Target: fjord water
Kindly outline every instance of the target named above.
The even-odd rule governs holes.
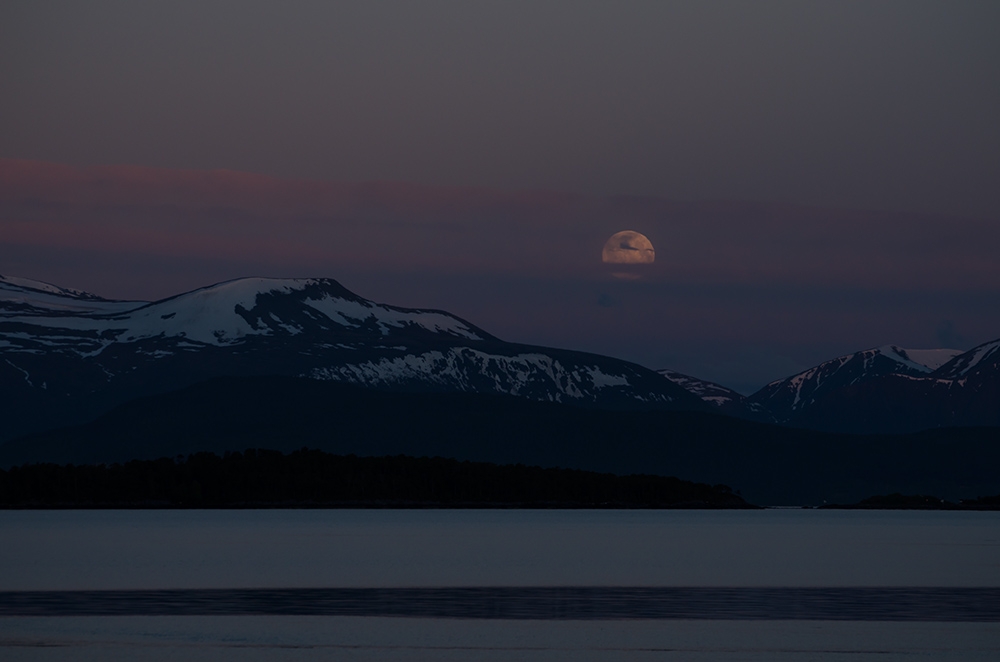
[[[0,590],[312,587],[527,586],[1000,586],[1000,512],[834,511],[789,509],[749,511],[589,510],[191,510],[0,511]]]
[[[0,591],[142,589],[515,587],[1000,587],[1000,513],[782,510],[746,511],[320,510],[164,511],[7,511],[0,514]],[[1000,622],[886,622],[854,619],[847,613],[838,620],[514,620],[423,618],[415,612],[406,618],[327,616],[12,616],[0,617],[0,650],[4,659],[443,659],[820,659],[996,659],[1000,653]]]

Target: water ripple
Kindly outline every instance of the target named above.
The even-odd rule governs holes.
[[[429,588],[308,588],[34,591],[0,591],[0,616],[167,615],[304,615],[547,620],[650,619],[905,621],[1000,622],[1000,587],[978,588],[950,587],[732,587],[433,587]]]

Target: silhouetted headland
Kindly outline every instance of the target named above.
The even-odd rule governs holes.
[[[691,482],[671,477],[647,475],[618,475],[587,471],[403,456],[361,457],[304,449],[290,453],[253,449],[240,453],[198,453],[183,457],[92,465],[31,464],[0,471],[0,507],[9,508],[755,508],[726,486]]]

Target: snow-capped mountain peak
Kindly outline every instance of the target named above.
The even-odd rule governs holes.
[[[325,327],[331,323],[351,329],[376,328],[383,336],[408,327],[470,340],[483,340],[490,336],[454,316],[440,311],[399,308],[375,303],[359,297],[331,279],[297,279],[243,278],[207,287],[150,305],[131,314],[135,337],[147,337],[161,331],[170,335],[183,335],[190,340],[211,344],[231,344],[251,335],[301,334],[316,322]]]
[[[33,291],[56,295],[65,297],[98,299],[99,297],[90,294],[79,290],[64,288],[45,282],[20,277],[0,275],[0,291]]]
[[[60,287],[40,281],[10,276],[0,276],[0,318],[22,315],[113,313],[136,308],[146,302],[124,301],[112,301],[83,291]]]
[[[263,325],[251,325],[240,312],[254,310],[261,296],[288,294],[302,290],[313,281],[258,278],[245,278],[217,284],[146,305],[113,320],[109,326],[121,325],[117,338],[120,342],[130,342],[158,336],[179,337],[198,343],[221,345],[236,343],[251,335],[271,335],[271,329]]]
[[[0,438],[60,421],[66,423],[93,415],[96,410],[149,393],[163,392],[220,376],[278,375],[340,381],[376,388],[494,393],[538,400],[620,408],[703,408],[702,401],[641,366],[611,358],[557,349],[505,343],[460,318],[440,310],[404,308],[367,301],[331,279],[243,278],[206,287],[152,303],[86,299],[88,307],[68,305],[77,299],[58,288],[43,290],[6,280],[0,300],[0,400],[0,418],[9,417],[18,424],[0,431]],[[52,300],[25,302],[29,289],[32,297],[48,297]],[[38,415],[25,415],[33,406]]]
[[[907,350],[894,345],[886,345],[881,347],[864,350],[832,359],[793,376],[771,382],[749,399],[770,409],[778,408],[778,402],[784,403],[779,407],[793,411],[810,405],[826,392],[854,385],[871,379],[888,375],[902,375],[914,377],[924,377],[934,372],[937,366],[958,354],[961,350]]]
[[[243,278],[213,285],[156,302],[113,302],[97,298],[77,299],[59,292],[21,291],[20,286],[12,285],[5,294],[2,320],[23,327],[39,327],[35,342],[40,335],[58,339],[58,344],[64,351],[72,348],[71,336],[80,336],[77,353],[84,355],[99,353],[112,344],[134,343],[152,339],[172,339],[183,346],[192,344],[223,346],[239,344],[258,336],[294,336],[308,332],[325,333],[339,330],[382,337],[401,332],[437,334],[474,341],[492,337],[455,316],[440,311],[399,308],[375,303],[357,296],[332,279]],[[163,346],[158,351],[171,351],[170,347]]]
[[[959,355],[963,353],[963,350],[951,349],[908,349],[902,351],[910,361],[923,366],[933,371],[944,365]]]
[[[1000,363],[1000,340],[994,340],[978,346],[966,352],[957,355],[943,365],[935,372],[935,376],[944,379],[958,379],[966,377],[972,373]]]
[[[865,350],[876,352],[880,355],[895,361],[907,369],[919,372],[930,373],[964,352],[962,350],[950,349],[903,349],[894,345],[886,345],[873,350]]]
[[[865,350],[833,359],[793,376],[773,382],[748,398],[748,402],[759,407],[779,423],[837,431],[912,431],[944,425],[997,425],[999,408],[996,403],[1000,373],[1000,339],[977,347],[967,352],[953,349],[905,349],[892,345]]]

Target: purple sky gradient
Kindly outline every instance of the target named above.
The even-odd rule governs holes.
[[[0,7],[0,156],[84,165],[122,164],[201,169],[225,168],[285,177],[350,181],[390,180],[439,185],[657,196],[674,199],[757,200],[831,207],[943,213],[1000,218],[1000,38],[1000,4],[992,0],[704,0],[685,2],[566,0],[325,2],[248,0],[89,0],[6,0]]]
[[[1000,336],[1000,84],[1000,4],[994,0],[705,0],[682,2],[559,0],[385,0],[366,2],[264,1],[7,0],[0,5],[0,273],[43,279],[113,297],[154,298],[244,275],[329,276],[375,301],[447,309],[509,340],[577,348],[686,372],[747,391],[841,353],[883,344],[965,348]],[[599,258],[604,240],[625,228],[644,233],[656,247],[656,261],[636,281],[617,280]]]
[[[908,213],[842,211],[763,203],[682,203],[656,198],[510,191],[384,183],[360,184],[283,179],[229,171],[188,171],[135,167],[76,167],[38,162],[0,159],[0,272],[36,278],[120,298],[160,298],[225,279],[249,275],[334,277],[362,296],[396,305],[445,308],[508,340],[582,349],[687,372],[747,391],[839,353],[889,343],[912,347],[968,346],[1000,336],[1000,262],[994,258],[1000,224],[969,218]],[[658,256],[633,282],[614,278],[615,266],[601,263],[601,248],[610,234],[627,227],[648,235]]]

